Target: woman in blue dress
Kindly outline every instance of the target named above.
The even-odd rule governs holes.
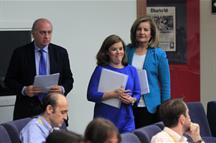
[[[119,36],[115,35],[109,35],[104,41],[97,55],[97,65],[92,75],[88,86],[87,97],[89,101],[95,102],[94,113],[94,118],[101,117],[109,120],[113,122],[116,127],[118,128],[120,133],[128,132],[132,132],[135,128],[134,118],[133,114],[132,105],[139,101],[140,95],[140,85],[136,69],[132,66],[127,64],[127,60],[125,50],[125,45],[123,41]],[[102,69],[107,69],[119,73],[127,75],[128,77],[125,87],[119,87],[111,91],[103,92],[99,92],[98,90]],[[115,107],[102,102],[110,99],[118,99],[120,102],[120,107]]]

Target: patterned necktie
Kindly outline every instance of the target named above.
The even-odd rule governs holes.
[[[42,48],[41,50],[39,50],[40,55],[39,68],[39,75],[46,75],[47,74],[46,69],[46,64],[45,57],[44,56],[45,52]]]

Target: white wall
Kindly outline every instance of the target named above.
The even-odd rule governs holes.
[[[216,51],[216,24],[216,14],[211,14],[211,0],[200,0],[200,26],[200,30],[201,34],[200,38],[201,50],[200,48],[201,58],[201,98],[202,104],[206,106],[207,102],[211,100],[216,100]]]
[[[15,96],[11,96],[3,97],[5,96],[0,96],[0,123],[3,123],[9,121],[13,119],[13,113],[12,115],[14,107]]]
[[[53,1],[32,1],[34,0],[22,1],[18,0],[14,1],[6,1],[0,0],[0,28],[31,28],[32,22],[39,17],[45,17],[51,20],[54,26],[53,43],[54,43],[64,46],[69,52],[71,68],[75,79],[74,88],[67,97],[70,103],[70,129],[82,134],[88,122],[92,119],[93,111],[93,103],[88,102],[86,98],[86,90],[89,79],[96,64],[95,56],[105,37],[114,33],[120,35],[128,44],[129,40],[129,29],[136,16],[136,0],[89,0]],[[210,0],[200,0],[201,26],[200,30],[201,34],[201,99],[205,107],[208,100],[215,99],[216,64],[216,60],[215,56],[216,52],[215,42],[216,24],[216,15],[211,14]]]
[[[95,67],[96,63],[95,57],[105,37],[113,33],[120,35],[128,44],[129,40],[129,30],[136,16],[136,0],[96,0],[59,1],[22,1],[18,0],[14,1],[4,1],[0,0],[0,28],[31,28],[33,21],[40,17],[45,17],[51,20],[54,26],[53,43],[61,45],[67,49],[69,53],[70,62],[75,81],[73,90],[67,95],[70,105],[70,110],[69,115],[70,119],[69,126],[70,129],[82,134],[87,124],[92,118],[94,104],[86,100],[86,91],[90,77]]]

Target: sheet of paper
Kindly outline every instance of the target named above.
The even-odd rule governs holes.
[[[137,69],[138,74],[140,82],[141,89],[141,93],[142,95],[145,94],[150,93],[149,84],[148,83],[148,79],[147,75],[146,70],[142,69],[143,70]]]
[[[59,80],[59,76],[60,74],[58,73],[54,73],[56,74],[44,75],[37,75],[35,76],[33,85],[37,87],[39,87],[45,91],[46,92],[48,92],[51,87],[51,86],[56,85],[57,85]]]
[[[103,68],[102,70],[100,79],[98,89],[99,92],[105,92],[112,91],[121,87],[124,88],[125,88],[127,81],[128,77],[129,76],[118,72],[113,71]],[[102,102],[102,103],[118,108],[120,108],[120,100],[116,98],[112,98],[114,99],[110,99],[103,101]]]

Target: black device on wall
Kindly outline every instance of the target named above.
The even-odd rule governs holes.
[[[212,8],[212,14],[216,14],[216,0],[212,0],[211,6]]]
[[[0,51],[1,49],[0,56],[0,96],[12,95],[16,95],[4,85],[4,81],[8,66],[14,49],[21,46],[31,42],[31,31],[29,30],[12,30],[0,29]]]

